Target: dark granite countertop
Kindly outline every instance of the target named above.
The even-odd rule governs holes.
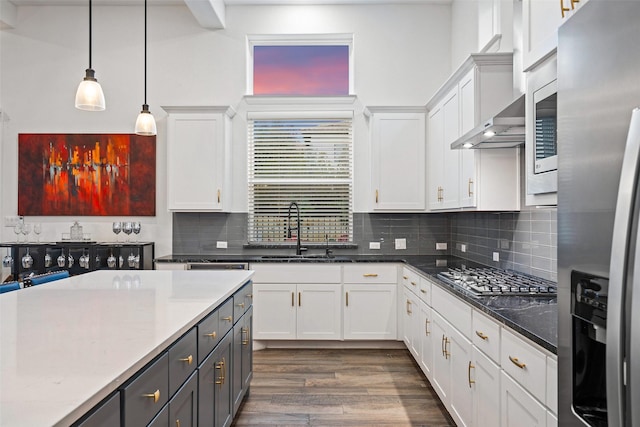
[[[190,263],[241,262],[247,263],[266,262],[298,263],[303,262],[339,262],[343,263],[358,262],[393,262],[404,263],[421,273],[427,275],[434,283],[488,315],[553,353],[557,353],[557,299],[553,297],[505,296],[495,296],[477,297],[453,287],[437,277],[438,273],[445,270],[449,267],[458,267],[462,265],[473,267],[480,267],[484,265],[452,256],[446,256],[412,255],[408,256],[392,255],[338,255],[333,258],[319,257],[311,257],[297,258],[284,255],[280,257],[276,255],[261,256],[257,255],[170,255],[155,259],[159,262]]]

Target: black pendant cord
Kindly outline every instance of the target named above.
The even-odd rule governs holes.
[[[144,104],[147,105],[147,0],[145,0],[144,9],[144,66]]]
[[[92,69],[92,0],[89,0],[89,69]]]

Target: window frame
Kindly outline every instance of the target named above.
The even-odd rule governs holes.
[[[333,45],[348,46],[349,50],[348,58],[349,66],[349,95],[345,96],[350,96],[354,94],[354,67],[353,44],[354,39],[353,34],[348,34],[331,34],[263,35],[247,35],[247,46],[246,93],[248,96],[267,97],[276,97],[280,96],[293,97],[297,95],[254,95],[253,91],[254,73],[254,46],[324,46]]]

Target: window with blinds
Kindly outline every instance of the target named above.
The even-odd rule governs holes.
[[[352,206],[353,172],[353,138],[351,117],[296,118],[292,119],[256,118],[250,116],[248,130],[249,156],[248,175],[248,239],[250,243],[280,243],[295,242],[297,231],[287,232],[297,226],[296,209],[289,210],[290,202],[296,202],[300,208],[301,222],[300,239],[308,243],[329,241],[340,242],[351,242],[353,231]]]

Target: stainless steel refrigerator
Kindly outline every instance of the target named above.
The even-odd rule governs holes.
[[[589,0],[558,31],[557,127],[558,155],[558,368],[559,396],[558,421],[560,426],[640,426],[640,111],[634,109],[640,106],[640,0]]]

